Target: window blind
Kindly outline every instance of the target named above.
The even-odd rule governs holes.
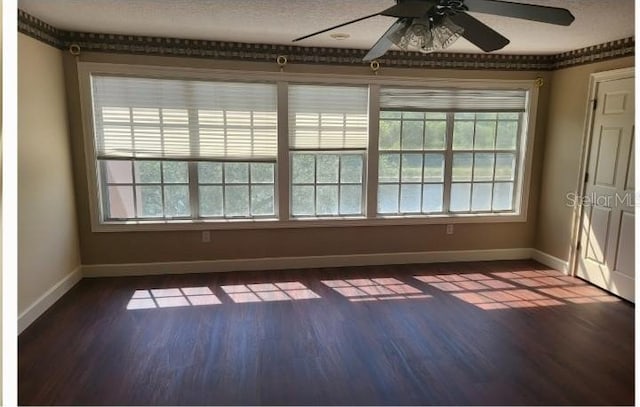
[[[521,112],[525,111],[527,98],[527,90],[481,90],[459,89],[435,89],[413,88],[394,88],[382,87],[380,94],[380,100],[381,108],[386,109],[431,111],[502,111]]]
[[[301,85],[290,85],[288,93],[289,117],[289,141],[291,149],[311,149],[315,150],[350,149],[362,149],[367,147],[368,139],[368,87]]]
[[[193,160],[231,159],[236,160],[275,160],[277,156],[277,93],[275,84],[255,83],[240,83],[106,76],[92,75],[92,81],[96,151],[98,159],[131,158],[143,158]]]

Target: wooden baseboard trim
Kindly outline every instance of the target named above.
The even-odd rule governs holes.
[[[144,275],[199,273],[259,270],[288,269],[375,265],[456,262],[524,259],[531,258],[531,248],[514,248],[509,249],[449,251],[414,252],[396,253],[343,255],[294,257],[243,259],[149,263],[109,264],[83,265],[83,276],[88,277],[129,276]]]
[[[531,258],[537,261],[542,264],[569,275],[569,265],[568,261],[566,261],[536,249],[531,249]]]
[[[82,266],[79,265],[70,273],[48,290],[24,311],[18,316],[18,334],[19,334],[30,325],[47,310],[67,292],[81,280],[83,276],[82,271]]]

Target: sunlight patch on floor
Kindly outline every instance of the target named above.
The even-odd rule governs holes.
[[[316,299],[321,297],[303,284],[299,282],[281,282],[277,283],[243,284],[221,286],[222,290],[230,297],[233,302],[238,303],[261,302],[296,300]]]
[[[525,271],[464,274],[416,275],[414,278],[432,287],[450,294],[459,299],[484,310],[516,308],[531,308],[564,305],[571,303],[577,304],[620,301],[615,297],[610,295],[575,278],[563,275],[557,271],[526,270]],[[519,289],[517,285],[525,287]]]
[[[355,279],[333,280],[326,280],[320,281],[324,284],[353,302],[385,300],[422,299],[431,297],[420,290],[394,278],[375,278],[371,279]]]
[[[217,296],[207,287],[184,287],[182,288],[146,289],[136,290],[129,301],[126,308],[129,310],[159,308],[165,308],[210,305],[220,304],[221,302]]]

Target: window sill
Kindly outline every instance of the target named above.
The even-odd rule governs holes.
[[[135,221],[105,222],[93,225],[92,232],[123,232],[146,231],[184,231],[209,230],[274,229],[306,228],[325,227],[355,227],[378,226],[397,226],[455,224],[495,223],[503,223],[526,222],[526,215],[514,213],[502,213],[500,214],[485,215],[469,214],[447,215],[386,216],[382,216],[375,218],[358,217],[300,218],[283,221],[276,219],[263,219],[255,220],[239,219],[217,220],[177,220],[155,221]]]

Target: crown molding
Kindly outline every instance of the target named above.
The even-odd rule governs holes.
[[[77,45],[83,51],[142,55],[171,56],[259,62],[273,62],[281,55],[286,55],[288,63],[362,66],[369,65],[362,60],[367,50],[353,49],[257,44],[143,36],[78,32],[60,30],[19,9],[18,14],[18,31],[59,49],[68,49],[72,45]],[[391,51],[377,61],[384,67],[436,69],[533,71],[547,71],[635,55],[635,37],[623,39],[609,42],[555,55],[525,55],[442,53],[423,54],[416,52]]]

